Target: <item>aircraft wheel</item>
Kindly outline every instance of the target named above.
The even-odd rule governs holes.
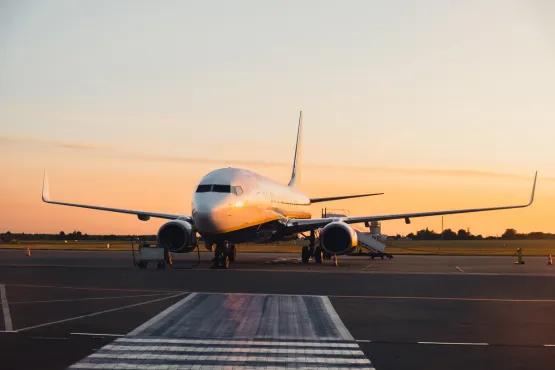
[[[316,263],[318,264],[322,264],[322,251],[321,247],[316,247],[314,251],[314,258]]]
[[[148,262],[142,261],[137,264],[138,267],[143,269],[146,268],[147,268],[147,266]]]
[[[229,258],[231,262],[233,262],[237,260],[237,252],[236,247],[235,245],[231,245],[229,249]]]
[[[308,264],[309,262],[310,255],[310,251],[308,247],[309,246],[303,246],[302,249],[302,254],[301,252],[302,259],[302,263],[304,264]]]

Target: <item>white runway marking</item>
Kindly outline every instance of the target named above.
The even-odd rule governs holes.
[[[232,365],[234,366],[202,365],[202,367],[193,365],[190,366],[165,364],[161,366],[160,365],[144,364],[132,364],[125,362],[118,363],[117,362],[105,364],[100,363],[92,365],[85,363],[77,363],[69,367],[69,369],[115,369],[138,370],[179,370],[186,369],[219,370],[230,368],[239,370],[244,369],[253,370],[257,368],[250,366]],[[295,369],[295,367],[287,366],[272,366],[268,369],[277,370],[290,370]],[[361,370],[361,367],[354,367],[343,366],[339,367],[333,367],[334,370]],[[307,370],[321,370],[325,368],[324,366],[303,366],[302,369]],[[364,368],[364,370],[376,370],[372,367]]]
[[[419,344],[439,345],[457,345],[476,346],[487,346],[490,344],[486,343],[475,343],[455,342],[416,342]]]
[[[324,296],[309,296],[226,293],[193,293],[169,307],[122,338],[118,338],[70,367],[70,369],[135,369],[139,370],[164,369],[218,369],[227,368],[248,369],[289,369],[293,368],[314,369],[356,369],[374,370],[370,361],[344,325],[328,298]]]
[[[161,320],[162,319],[179,307],[191,299],[195,297],[197,293],[191,293],[185,298],[177,302],[173,305],[169,307],[165,310],[133,330],[127,335],[137,335],[146,328]]]
[[[227,345],[257,345],[280,346],[305,347],[314,347],[316,346],[324,348],[358,348],[357,343],[343,343],[329,342],[331,343],[313,341],[309,342],[286,341],[278,340],[280,341],[264,340],[260,341],[251,339],[247,340],[236,340],[214,339],[189,339],[169,338],[157,339],[159,338],[139,337],[127,337],[117,340],[117,343],[132,343],[153,345],[157,344],[196,345],[208,345],[212,344]]]
[[[155,354],[156,358],[167,360],[190,361],[199,361],[201,356],[202,361],[217,361],[222,359],[220,355],[194,354],[189,355]],[[280,361],[289,361],[285,356],[243,356],[233,355],[233,361],[241,362],[245,361],[264,362],[266,366],[270,363]],[[370,364],[370,360],[366,358],[341,358],[325,357],[325,363],[336,364],[343,364],[347,365],[352,364]],[[96,352],[88,356],[88,358],[122,359],[125,355],[119,354],[100,353]],[[149,353],[133,353],[133,359],[140,360],[148,360],[153,358],[153,354]]]
[[[120,296],[111,296],[99,297],[79,298],[67,299],[53,300],[31,301],[27,301],[11,302],[10,305],[19,304],[24,304],[47,303],[71,302],[95,300],[121,299],[126,298],[130,298],[151,297],[153,296],[168,295],[172,293],[157,293],[155,294],[151,294]]]
[[[459,271],[464,273],[464,270],[457,266],[455,266],[458,271],[459,269]]]
[[[356,342],[371,343],[371,340],[366,340],[360,339],[362,340],[356,340]]]
[[[9,308],[6,291],[5,285],[1,284],[3,285],[0,285],[0,297],[1,301],[4,320],[4,324],[5,330],[9,332],[14,330],[13,329],[12,322]]]
[[[98,336],[117,337],[123,337],[126,335],[122,334],[115,334],[97,333],[70,333],[70,335],[89,336]]]
[[[555,344],[544,344],[544,347],[555,347]]]
[[[433,300],[456,301],[473,301],[506,302],[533,303],[555,303],[555,299],[524,299],[502,298],[474,298],[454,297],[450,297],[410,296],[381,296],[363,295],[359,296],[351,295],[328,295],[328,297],[333,298],[347,298],[370,299],[379,299],[404,300],[402,299],[411,300]]]
[[[56,324],[75,320],[83,318],[97,316],[106,313],[117,311],[124,309],[143,305],[169,299],[183,295],[183,293],[179,293],[181,294],[176,294],[171,296],[134,304],[97,312],[90,314],[83,315],[66,319],[55,321],[27,327],[18,330],[23,331]]]
[[[328,355],[355,355],[359,353],[358,346],[352,347],[345,349],[337,349],[336,345],[328,348],[320,346],[316,349],[310,349],[301,347],[293,348],[290,345],[286,347],[280,343],[276,348],[255,348],[244,346],[233,347],[232,350],[235,353],[246,352],[262,354],[291,354]],[[175,352],[192,354],[199,353],[225,353],[230,352],[230,347],[220,347],[208,348],[200,342],[195,346],[183,346],[178,344],[170,345],[156,345],[156,351]],[[141,346],[130,346],[124,345],[110,344],[103,347],[102,350],[140,352],[148,352],[147,347]],[[116,342],[121,344],[123,342]],[[267,346],[268,344],[263,344]]]
[[[86,290],[93,291],[111,291],[134,292],[140,292],[163,293],[188,293],[187,291],[177,290],[171,290],[149,289],[150,290],[142,289],[136,289],[114,288],[90,287],[65,286],[47,285],[23,284],[3,284],[5,285],[15,287],[22,287],[41,288],[64,289]]]
[[[349,340],[354,340],[353,337],[345,326],[337,313],[334,309],[331,302],[328,297],[322,295],[322,300],[326,309],[328,312],[329,317],[333,322],[343,338]]]

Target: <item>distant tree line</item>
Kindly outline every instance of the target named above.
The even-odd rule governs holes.
[[[527,234],[519,233],[514,229],[507,229],[500,237],[492,236],[473,235],[469,229],[465,230],[461,229],[456,232],[450,229],[446,229],[441,233],[437,233],[427,228],[418,231],[416,233],[410,233],[404,237],[398,234],[392,239],[400,239],[407,238],[413,240],[500,240],[545,239],[555,239],[555,234],[539,232],[532,232]],[[89,235],[80,231],[75,231],[68,233],[62,231],[57,234],[38,234],[12,233],[10,231],[0,234],[0,242],[8,243],[13,240],[20,241],[54,241],[59,240],[100,241],[132,241],[138,238],[141,240],[155,240],[157,235],[118,235],[114,234],[104,235]]]
[[[113,234],[105,235],[90,235],[77,231],[66,233],[63,231],[57,234],[37,234],[15,233],[8,232],[0,234],[0,242],[9,242],[13,240],[22,241],[38,241],[42,240],[47,241],[65,240],[94,241],[130,241],[134,240],[138,237],[142,240],[152,240],[156,239],[156,235],[117,235]]]
[[[446,229],[441,233],[437,233],[427,228],[417,231],[416,234],[410,233],[405,237],[412,240],[512,240],[535,239],[555,239],[555,234],[539,232],[532,232],[527,234],[519,233],[514,228],[506,229],[505,231],[500,237],[496,236],[490,236],[474,235],[468,230],[461,229],[456,232],[450,229]],[[401,235],[397,234],[394,239],[403,239]]]

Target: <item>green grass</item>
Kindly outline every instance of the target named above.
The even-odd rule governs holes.
[[[542,255],[555,254],[555,240],[455,240],[451,241],[389,241],[386,243],[388,247],[386,252],[394,254],[429,254],[450,255],[512,255],[516,252],[517,248],[522,248],[523,255]]]
[[[555,240],[513,240],[509,241],[499,240],[472,240],[466,241],[456,240],[454,241],[387,241],[387,252],[392,254],[433,255],[513,255],[518,247],[522,248],[523,254],[529,256],[546,256],[551,253],[555,255]],[[96,250],[109,251],[129,251],[132,243],[124,241],[116,241],[112,242],[104,241],[67,241],[23,241],[15,244],[7,243],[0,244],[0,249],[24,249],[29,248],[33,250],[75,250],[92,251]],[[280,244],[244,244],[238,245],[238,252],[290,252],[299,253],[302,246],[308,243],[304,241],[299,241],[295,244],[291,242]],[[201,243],[201,252],[208,252]],[[110,249],[106,248],[109,242]]]

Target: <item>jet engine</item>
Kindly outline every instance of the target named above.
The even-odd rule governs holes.
[[[352,227],[345,223],[336,221],[328,224],[320,231],[320,243],[325,252],[332,255],[342,255],[351,252],[358,244],[358,239],[356,231]]]
[[[187,253],[192,251],[196,246],[196,231],[193,231],[192,225],[186,221],[177,219],[170,221],[162,225],[159,230],[157,236],[157,243],[160,247],[164,247],[173,253]]]

